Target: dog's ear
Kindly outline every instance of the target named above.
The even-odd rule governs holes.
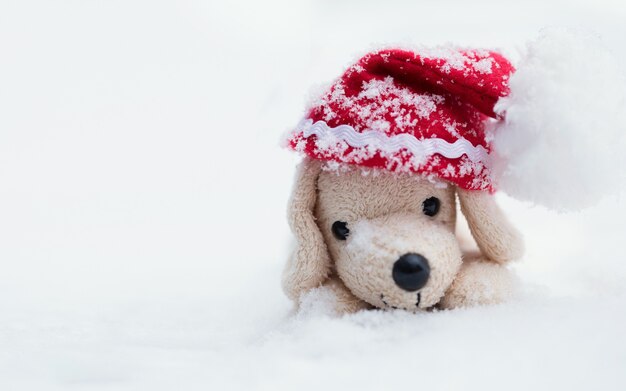
[[[288,219],[290,227],[296,239],[296,246],[287,263],[283,275],[283,288],[288,297],[295,300],[305,291],[318,286],[326,279],[329,273],[330,263],[328,251],[322,235],[315,221],[314,212],[317,195],[317,182],[321,167],[321,162],[306,157],[298,167],[295,181],[288,209]]]
[[[457,189],[462,211],[468,223],[471,232],[479,248],[484,256],[495,262],[502,263],[520,258],[523,254],[524,248],[523,241],[521,235],[510,223],[495,201],[495,197],[487,192],[481,191],[469,191],[461,189]]]

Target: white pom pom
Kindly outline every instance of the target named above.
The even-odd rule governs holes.
[[[510,79],[511,94],[497,102],[495,111],[505,117],[505,121],[493,129],[494,165],[498,188],[515,198],[530,201],[558,210],[570,210],[588,206],[603,196],[616,191],[624,180],[626,147],[626,99],[624,78],[616,62],[598,39],[583,34],[560,31],[549,31],[527,46],[527,50]]]

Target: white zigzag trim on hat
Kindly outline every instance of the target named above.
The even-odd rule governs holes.
[[[350,125],[340,125],[336,127],[329,127],[325,121],[318,121],[314,123],[311,119],[304,119],[298,127],[306,138],[315,135],[320,140],[335,141],[344,141],[353,148],[361,148],[365,147],[374,148],[389,153],[395,153],[405,148],[416,157],[426,157],[439,154],[447,158],[459,158],[464,154],[473,162],[480,162],[488,166],[489,160],[489,153],[482,145],[475,146],[465,138],[460,138],[452,143],[440,138],[418,139],[414,136],[407,133],[389,136],[379,131],[369,130],[358,132]]]

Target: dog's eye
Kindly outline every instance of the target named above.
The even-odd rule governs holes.
[[[347,227],[347,223],[345,222],[339,221],[335,221],[332,226],[332,231],[335,237],[339,240],[346,240],[346,239],[349,234],[349,230]]]
[[[423,213],[428,216],[435,216],[438,212],[440,208],[440,200],[435,197],[431,197],[423,201]]]

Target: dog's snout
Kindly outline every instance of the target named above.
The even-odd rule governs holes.
[[[394,264],[392,274],[393,279],[398,286],[404,290],[409,291],[417,291],[426,285],[430,274],[430,267],[426,258],[421,255],[413,253],[408,253],[401,256]]]

